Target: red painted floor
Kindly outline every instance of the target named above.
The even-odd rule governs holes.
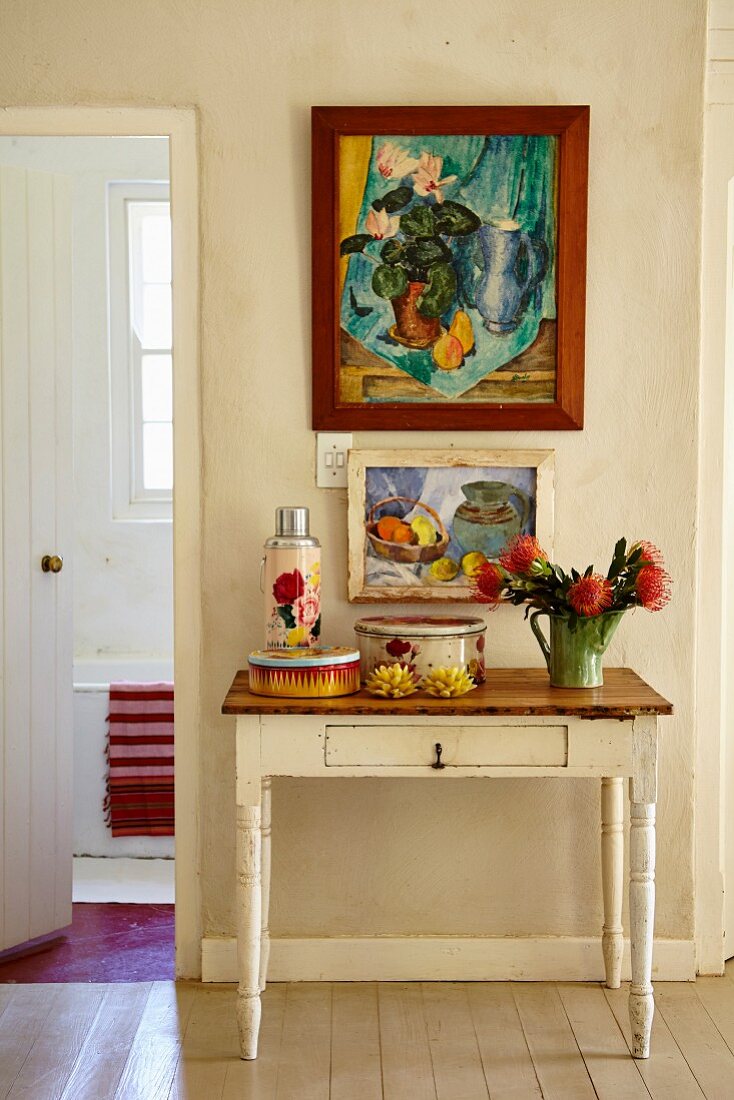
[[[0,983],[129,982],[174,979],[174,905],[74,903],[72,925],[53,941],[33,945],[26,954],[19,955],[17,951],[0,954]]]

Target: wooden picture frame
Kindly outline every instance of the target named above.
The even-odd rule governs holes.
[[[549,556],[553,549],[554,505],[554,452],[550,450],[450,450],[350,450],[348,460],[348,597],[351,602],[472,602],[470,583],[466,570],[479,565],[482,559],[495,560],[501,549],[515,533],[534,533]],[[411,525],[418,515],[422,518],[412,527],[411,543],[376,526],[381,517],[392,514],[395,524]]]
[[[333,430],[506,430],[582,429],[584,408],[584,354],[589,106],[518,106],[510,107],[312,107],[312,184],[313,428]]]

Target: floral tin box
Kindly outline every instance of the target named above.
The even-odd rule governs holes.
[[[377,665],[399,662],[407,665],[424,677],[434,668],[464,666],[478,684],[485,680],[485,648],[486,620],[477,617],[443,616],[376,616],[361,618],[356,621],[354,627],[361,657],[361,673],[364,680]]]

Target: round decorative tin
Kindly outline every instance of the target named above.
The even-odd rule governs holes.
[[[296,647],[285,649],[254,650],[248,657],[250,690],[256,694],[275,696],[304,697],[330,697],[346,695],[360,690],[360,658],[358,650],[346,647]]]
[[[484,658],[486,626],[485,620],[477,617],[447,616],[376,616],[358,619],[354,626],[360,650],[362,676],[365,680],[375,667],[382,664],[403,663],[423,677],[434,668],[459,666],[464,665],[477,684],[485,680],[485,662]]]

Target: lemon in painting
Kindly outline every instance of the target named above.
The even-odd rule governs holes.
[[[461,560],[461,567],[464,574],[469,577],[473,577],[487,561],[486,555],[479,551],[473,551],[464,555]]]
[[[436,537],[437,533],[433,524],[425,516],[417,516],[411,521],[410,525],[417,538],[418,545],[423,546],[433,545],[437,541]]]
[[[459,572],[459,565],[455,560],[449,557],[443,557],[431,563],[430,570],[430,574],[437,580],[443,582],[447,582],[455,579]]]

